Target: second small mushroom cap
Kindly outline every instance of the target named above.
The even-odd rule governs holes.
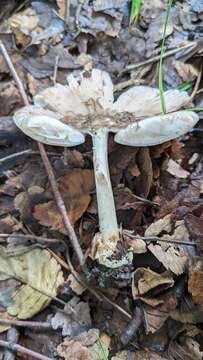
[[[74,146],[84,142],[84,133],[88,133],[93,134],[97,129],[105,127],[111,131],[116,132],[115,141],[122,144],[134,146],[146,146],[155,145],[175,138],[185,133],[194,127],[198,120],[198,115],[190,111],[175,111],[188,102],[189,98],[188,93],[175,90],[169,90],[164,93],[166,105],[167,114],[161,116],[161,104],[158,90],[147,86],[135,86],[120,95],[117,101],[113,102],[113,85],[108,73],[94,68],[91,72],[84,71],[80,73],[76,77],[72,75],[68,77],[69,85],[64,86],[59,84],[46,89],[34,97],[34,105],[25,107],[15,113],[14,118],[17,126],[25,133],[36,140],[48,144],[62,146]]]

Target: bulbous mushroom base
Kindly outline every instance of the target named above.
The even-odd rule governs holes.
[[[112,269],[118,268],[124,266],[128,266],[132,264],[133,257],[133,253],[131,248],[125,246],[122,240],[122,234],[118,232],[112,235],[111,238],[105,239],[103,238],[101,233],[96,233],[93,239],[92,253],[92,257],[97,260],[99,264]]]

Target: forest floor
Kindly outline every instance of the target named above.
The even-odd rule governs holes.
[[[133,19],[132,3],[139,5],[139,1],[117,0],[55,0],[44,1],[2,0],[0,6],[0,230],[0,359],[9,360],[17,359],[118,360],[201,360],[203,356],[203,199],[202,125],[203,111],[202,61],[203,47],[202,33],[203,15],[203,0],[177,0],[173,2],[167,25],[167,0],[143,0],[137,14]],[[114,98],[134,86],[148,86],[159,89],[159,64],[164,25],[166,24],[163,70],[163,90],[175,89],[188,92],[189,102],[184,108],[195,108],[200,120],[195,128],[178,138],[153,146],[136,147],[118,144],[114,140],[114,134],[110,132],[108,146],[109,167],[118,221],[124,230],[119,252],[131,247],[133,259],[131,264],[113,269],[99,265],[94,256],[93,239],[99,228],[97,204],[94,176],[91,136],[87,135],[83,144],[69,148],[47,145],[41,146],[16,127],[13,118],[15,111],[32,102],[35,95],[57,83],[67,85],[67,74],[77,76],[81,70],[90,71],[94,68],[108,72],[113,82]],[[74,239],[81,250],[85,263],[85,271],[74,247]]]

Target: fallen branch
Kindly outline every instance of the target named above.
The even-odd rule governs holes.
[[[151,63],[159,61],[160,57],[160,54],[152,58],[150,58],[144,61],[140,62],[136,64],[131,64],[125,67],[126,68],[121,71],[121,74],[128,72],[132,70],[134,70],[146,65],[151,64]],[[190,43],[185,45],[181,47],[170,50],[165,52],[163,56],[163,58],[165,58],[169,56],[173,55],[182,50],[184,50],[191,47],[195,47],[196,45],[195,41]]]
[[[49,322],[45,322],[31,321],[24,321],[13,319],[4,319],[0,318],[0,324],[9,325],[19,327],[25,327],[37,329],[52,329],[53,331],[53,328]]]
[[[27,355],[36,359],[43,360],[50,360],[52,359],[48,357],[40,354],[36,352],[26,348],[18,344],[12,343],[6,342],[8,341],[0,340],[0,347],[3,347],[15,352],[18,352],[22,354]]]

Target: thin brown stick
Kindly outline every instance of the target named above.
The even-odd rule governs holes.
[[[201,80],[202,74],[203,65],[201,62],[200,68],[195,84],[194,88],[191,95],[190,96],[190,100],[194,100],[193,99],[195,96],[198,90]]]
[[[57,55],[55,59],[54,71],[53,76],[53,83],[55,86],[56,82],[58,69],[59,57],[59,55]]]
[[[50,360],[52,359],[48,357],[40,354],[32,350],[26,348],[18,344],[12,343],[6,342],[8,341],[0,340],[0,347],[3,347],[15,352],[18,352],[22,354],[27,355],[39,360]]]
[[[2,41],[0,41],[0,47],[2,54],[9,69],[10,70],[13,77],[19,90],[19,92],[25,105],[25,106],[29,105],[29,101],[24,89],[23,85],[15,69],[8,53]]]
[[[35,151],[30,149],[26,149],[24,150],[23,150],[19,152],[11,154],[2,158],[0,158],[0,164],[1,164],[15,158],[19,157],[23,155],[40,155],[39,151]],[[61,157],[61,154],[59,153],[51,152],[46,153],[51,156],[54,156]]]
[[[160,57],[160,54],[156,56],[147,60],[140,62],[136,64],[131,64],[125,67],[126,68],[121,71],[121,74],[128,72],[132,70],[134,70],[146,65],[150,64],[154,62],[159,61]],[[194,46],[196,44],[193,42],[191,43],[178,48],[171,50],[165,52],[163,56],[163,58],[165,58],[169,56],[173,55],[178,52],[187,48]]]
[[[49,322],[45,322],[29,321],[23,321],[12,319],[1,319],[0,317],[0,324],[9,325],[19,327],[25,327],[37,329],[53,329],[50,323]]]
[[[29,154],[33,151],[30,149],[25,149],[27,150],[23,150],[19,152],[11,154],[3,158],[0,158],[0,164],[2,164],[2,163],[10,160],[20,156]]]
[[[174,244],[179,245],[193,246],[193,247],[197,246],[197,244],[191,241],[187,241],[173,240],[163,239],[155,236],[151,236],[145,237],[141,236],[137,235],[139,236],[132,236],[135,238],[141,239],[145,241],[161,242]]]
[[[40,143],[38,143],[38,145],[43,162],[50,182],[55,199],[56,203],[61,214],[64,225],[67,231],[73,247],[75,251],[79,261],[81,268],[83,268],[84,264],[84,257],[74,229],[70,222],[66,209],[64,202],[59,191],[53,171],[51,164],[47,156],[44,146]]]
[[[74,229],[68,217],[64,202],[58,189],[57,183],[54,174],[51,164],[48,158],[43,144],[38,142],[37,144],[46,170],[48,178],[50,182],[56,203],[60,212],[63,222],[68,234],[70,240],[78,258],[81,268],[83,268],[85,259]],[[0,40],[0,48],[7,64],[15,80],[21,96],[23,100],[25,106],[29,106],[29,101],[24,89],[23,85],[14,67],[7,51],[5,47]]]
[[[37,236],[33,234],[10,234],[0,233],[0,242],[2,242],[1,238],[13,238],[20,239],[31,240],[35,240],[39,243],[41,244],[50,245],[59,243],[63,243],[65,246],[65,241],[61,239],[54,239],[48,238],[41,236]]]

